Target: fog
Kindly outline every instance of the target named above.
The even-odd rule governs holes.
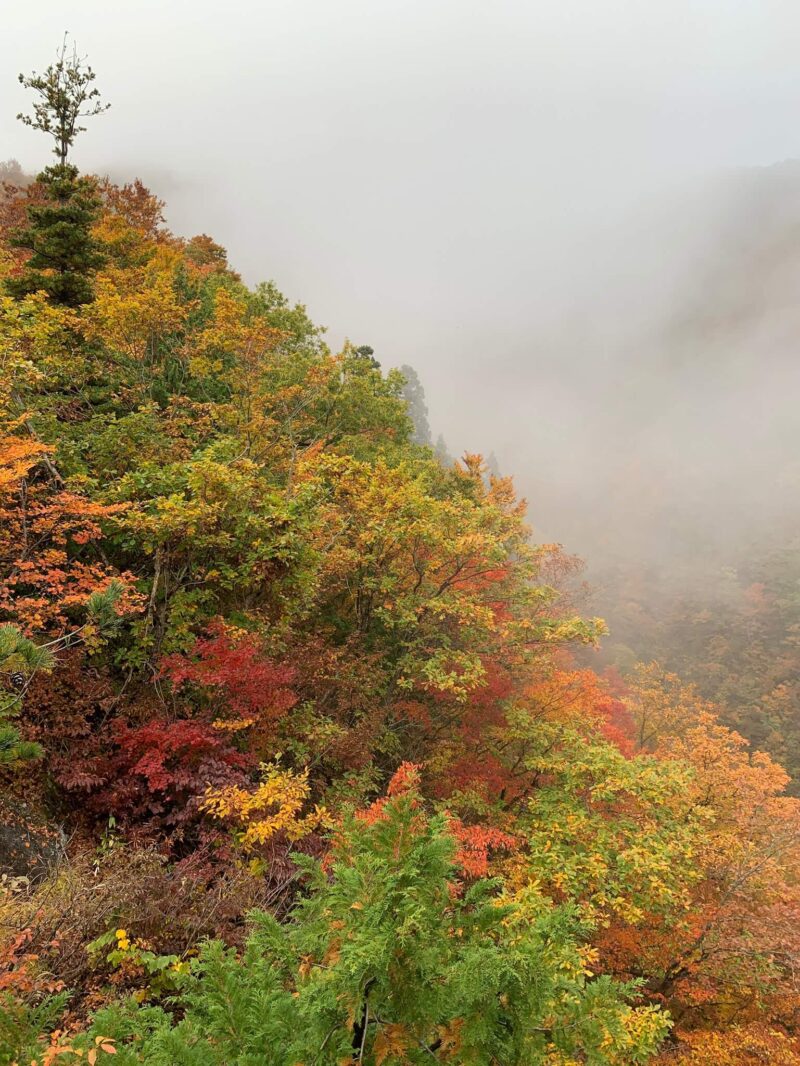
[[[81,168],[125,179],[138,175],[167,201],[170,225],[181,235],[207,231],[228,248],[231,261],[249,282],[270,278],[328,328],[331,343],[371,344],[385,367],[411,363],[425,386],[432,424],[453,451],[492,451],[528,497],[536,530],[594,562],[718,559],[763,531],[796,522],[798,502],[800,189],[800,147],[800,8],[789,0],[551,0],[481,3],[458,0],[297,0],[212,4],[204,0],[141,0],[136,5],[38,0],[6,10],[1,44],[0,158],[15,157],[30,171],[46,163],[46,141],[13,119],[27,103],[15,73],[46,67],[65,28],[89,57],[112,111],[93,121],[74,153]]]

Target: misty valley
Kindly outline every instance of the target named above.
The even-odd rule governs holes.
[[[122,155],[118,174],[75,162],[115,121],[88,60],[67,35],[44,71],[19,75],[20,120],[35,162],[0,164],[0,1066],[236,1066],[636,1066],[800,1066],[800,359],[800,163],[706,173],[599,221],[584,239],[542,235],[552,271],[537,294],[511,269],[505,289],[487,238],[484,286],[495,317],[483,335],[474,280],[452,281],[465,320],[444,343],[448,288],[430,285],[430,349],[416,349],[402,332],[414,316],[394,292],[380,293],[403,338],[386,352],[359,319],[357,341],[335,338],[304,304],[283,294],[279,241],[259,247],[257,280],[196,217],[192,237]],[[228,209],[244,229],[259,224],[258,204],[243,193]],[[479,239],[480,219],[453,194],[459,230]],[[499,233],[507,222],[500,196],[492,215]],[[360,261],[340,247],[343,276]],[[247,190],[247,159],[230,166]]]

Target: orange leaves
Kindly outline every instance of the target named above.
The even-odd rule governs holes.
[[[159,240],[167,236],[164,226],[164,202],[149,191],[139,179],[119,187],[107,181],[100,186],[108,213],[125,222],[132,230],[136,231],[140,240]]]
[[[512,851],[519,846],[518,840],[512,835],[490,826],[478,825],[464,825],[458,818],[450,818],[450,830],[460,844],[455,856],[455,863],[467,878],[484,878],[490,873],[489,862],[490,852],[495,850]]]
[[[63,988],[63,983],[46,972],[42,972],[40,956],[37,952],[29,950],[33,934],[31,927],[27,926],[0,945],[0,995],[9,992],[17,996],[28,999],[54,994]]]
[[[478,825],[466,825],[458,818],[448,814],[448,829],[459,845],[454,857],[454,863],[466,878],[482,878],[489,874],[489,852],[500,849],[507,851],[515,849],[519,844],[515,837],[492,826]],[[369,825],[387,818],[386,808],[397,796],[412,795],[412,806],[419,806],[420,766],[405,761],[395,772],[387,786],[386,795],[378,799],[368,809],[357,812],[357,818]]]
[[[29,1066],[51,1066],[66,1055],[70,1062],[86,1062],[90,1066],[96,1066],[101,1054],[112,1056],[117,1054],[116,1042],[114,1038],[105,1036],[95,1036],[94,1041],[94,1046],[89,1048],[84,1059],[84,1049],[73,1045],[74,1037],[57,1028],[51,1033],[49,1046],[43,1051],[40,1059],[38,1056],[30,1060]],[[19,1063],[15,1060],[12,1066],[28,1066],[28,1063]]]
[[[748,1025],[737,1025],[712,1031],[683,1032],[678,1034],[679,1042],[678,1050],[667,1053],[655,1060],[665,1066],[800,1066],[800,1041],[778,1028],[762,1022]]]
[[[684,765],[692,771],[678,800],[686,815],[700,818],[691,856],[696,883],[689,888],[686,911],[675,923],[650,923],[633,932],[611,926],[600,937],[605,963],[630,972],[659,974],[653,981],[658,993],[679,1004],[684,1021],[716,1016],[721,1004],[745,1017],[749,1011],[762,1012],[770,1000],[778,1011],[784,999],[794,994],[793,960],[800,957],[797,917],[800,912],[800,800],[783,795],[789,777],[766,753],[751,752],[745,738],[720,723],[711,706],[677,678],[652,663],[635,672],[626,702],[632,716],[637,746],[653,749],[658,759]],[[705,1050],[688,1056],[685,1062],[757,1062],[759,1057],[727,1058],[741,1050],[721,1042],[713,1053],[698,1039]]]
[[[113,1038],[102,1036],[96,1036],[94,1042],[96,1046],[87,1052],[86,1060],[89,1066],[94,1066],[97,1062],[99,1053],[103,1052],[109,1055],[115,1055],[117,1052]]]
[[[11,436],[0,437],[0,505],[3,501],[3,497],[10,493],[17,493],[20,489],[20,484],[32,468],[46,454],[47,450],[39,441]]]
[[[356,818],[368,824],[372,824],[385,818],[385,809],[391,798],[411,792],[418,793],[420,781],[420,766],[409,762],[404,762],[394,773],[387,787],[387,794],[373,802],[367,809],[356,812]]]
[[[447,1024],[439,1028],[438,1036],[439,1040],[439,1054],[445,1061],[450,1060],[457,1062],[462,1045],[462,1031],[465,1023],[462,1018],[455,1018]]]
[[[105,587],[117,574],[101,561],[83,559],[81,550],[99,540],[102,534],[101,522],[115,518],[126,505],[103,505],[53,483],[52,479],[34,476],[34,468],[47,456],[47,450],[41,443],[12,437],[0,438],[0,612],[27,631],[44,630],[65,624],[70,609],[84,605],[91,594]]]
[[[141,630],[122,634],[115,663],[109,654],[100,699],[82,694],[78,663],[58,699],[31,687],[26,727],[47,743],[49,777],[87,817],[115,814],[118,830],[175,841],[188,854],[203,834],[218,842],[224,823],[256,872],[300,841],[312,852],[334,818],[313,799],[324,793],[331,810],[367,801],[389,765],[399,765],[382,797],[339,826],[325,871],[352,870],[360,834],[366,874],[324,926],[326,942],[301,944],[294,996],[302,997],[325,968],[351,974],[353,938],[409,906],[407,921],[384,928],[382,969],[396,988],[408,977],[419,930],[419,904],[404,887],[381,907],[374,858],[417,877],[422,853],[438,864],[428,947],[456,958],[475,932],[455,912],[472,905],[461,884],[500,871],[505,900],[515,896],[531,908],[530,927],[560,904],[596,921],[594,946],[582,945],[559,974],[642,973],[654,1002],[677,1001],[688,1016],[712,1017],[723,1000],[745,1016],[770,995],[791,995],[783,959],[800,957],[800,807],[782,794],[784,771],[719,724],[700,699],[654,667],[642,668],[626,699],[590,670],[575,670],[558,649],[596,638],[603,626],[574,617],[569,601],[577,564],[554,545],[533,546],[511,480],[491,477],[477,454],[446,471],[421,450],[406,448],[407,418],[396,385],[354,347],[332,355],[307,317],[268,287],[249,293],[228,271],[223,250],[205,235],[182,243],[163,231],[160,203],[139,184],[105,192],[106,212],[95,231],[109,244],[109,266],[97,276],[96,301],[70,318],[31,298],[0,314],[0,411],[9,410],[21,374],[34,425],[47,428],[51,450],[9,424],[0,438],[0,615],[30,629],[63,629],[87,597],[130,561],[151,601]],[[472,1062],[473,1025],[439,1011],[424,1031],[412,1018],[366,1004],[361,976],[342,998],[350,1031],[369,1005],[364,1052],[379,1066],[426,1058]],[[181,702],[156,704],[145,679],[159,654],[177,650],[160,661]],[[735,1060],[735,1047],[697,1039],[686,1062]],[[769,691],[782,716],[791,712],[791,687],[776,679]],[[751,587],[747,609],[763,614],[772,600],[770,588]],[[299,771],[266,762],[258,780],[247,775],[281,748]],[[83,1061],[115,1053],[102,1036]],[[779,1049],[776,1034],[763,1032],[752,1043]],[[223,863],[237,850],[221,846],[210,861]],[[118,662],[134,666],[125,686]]]
[[[387,787],[387,795],[391,797],[409,792],[418,790],[420,782],[420,766],[409,762],[403,762],[394,773]]]
[[[788,774],[766,753],[749,751],[749,744],[741,735],[721,724],[715,715],[705,712],[679,737],[668,739],[660,746],[662,754],[687,761],[696,769],[701,788],[718,818],[733,819],[738,825],[751,824],[754,817],[771,813],[775,815],[800,805],[793,801],[784,802],[779,798],[789,782]]]
[[[111,1041],[111,1038],[98,1038],[95,1039],[98,1043],[98,1047],[90,1050],[87,1054],[87,1061],[90,1066],[94,1066],[97,1061],[99,1050],[107,1054],[112,1055],[116,1055],[116,1049]]]

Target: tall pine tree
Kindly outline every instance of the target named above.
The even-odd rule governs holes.
[[[399,368],[405,380],[403,388],[403,396],[408,406],[408,412],[414,426],[414,439],[415,443],[428,446],[431,444],[431,433],[428,418],[428,410],[425,400],[424,390],[417,373],[410,365],[404,365]]]
[[[28,224],[17,231],[12,240],[14,246],[29,250],[31,254],[20,273],[6,282],[7,291],[16,299],[34,292],[43,290],[54,303],[74,307],[90,302],[93,298],[92,275],[104,261],[100,245],[92,235],[92,226],[99,209],[99,200],[91,182],[79,176],[78,169],[68,162],[68,154],[78,134],[86,128],[79,125],[80,118],[101,114],[109,105],[100,104],[99,91],[92,85],[96,76],[75,50],[68,55],[65,40],[54,63],[42,74],[19,75],[20,82],[36,94],[33,115],[17,115],[22,122],[53,137],[58,163],[45,169],[37,178],[43,199],[29,203],[27,210]]]
[[[32,253],[19,274],[7,280],[6,287],[9,294],[18,299],[37,291],[45,291],[53,303],[73,307],[91,302],[94,296],[92,275],[105,260],[100,245],[92,235],[92,226],[99,209],[99,199],[90,180],[80,177],[77,168],[69,164],[59,164],[45,169],[37,178],[44,196],[43,203],[33,202],[27,206],[28,225],[13,233],[11,243]]]

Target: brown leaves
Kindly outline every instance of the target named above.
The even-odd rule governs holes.
[[[405,1053],[412,1044],[406,1027],[400,1024],[381,1024],[375,1039],[373,1051],[376,1066],[384,1066],[384,1064],[403,1063],[407,1061]]]

